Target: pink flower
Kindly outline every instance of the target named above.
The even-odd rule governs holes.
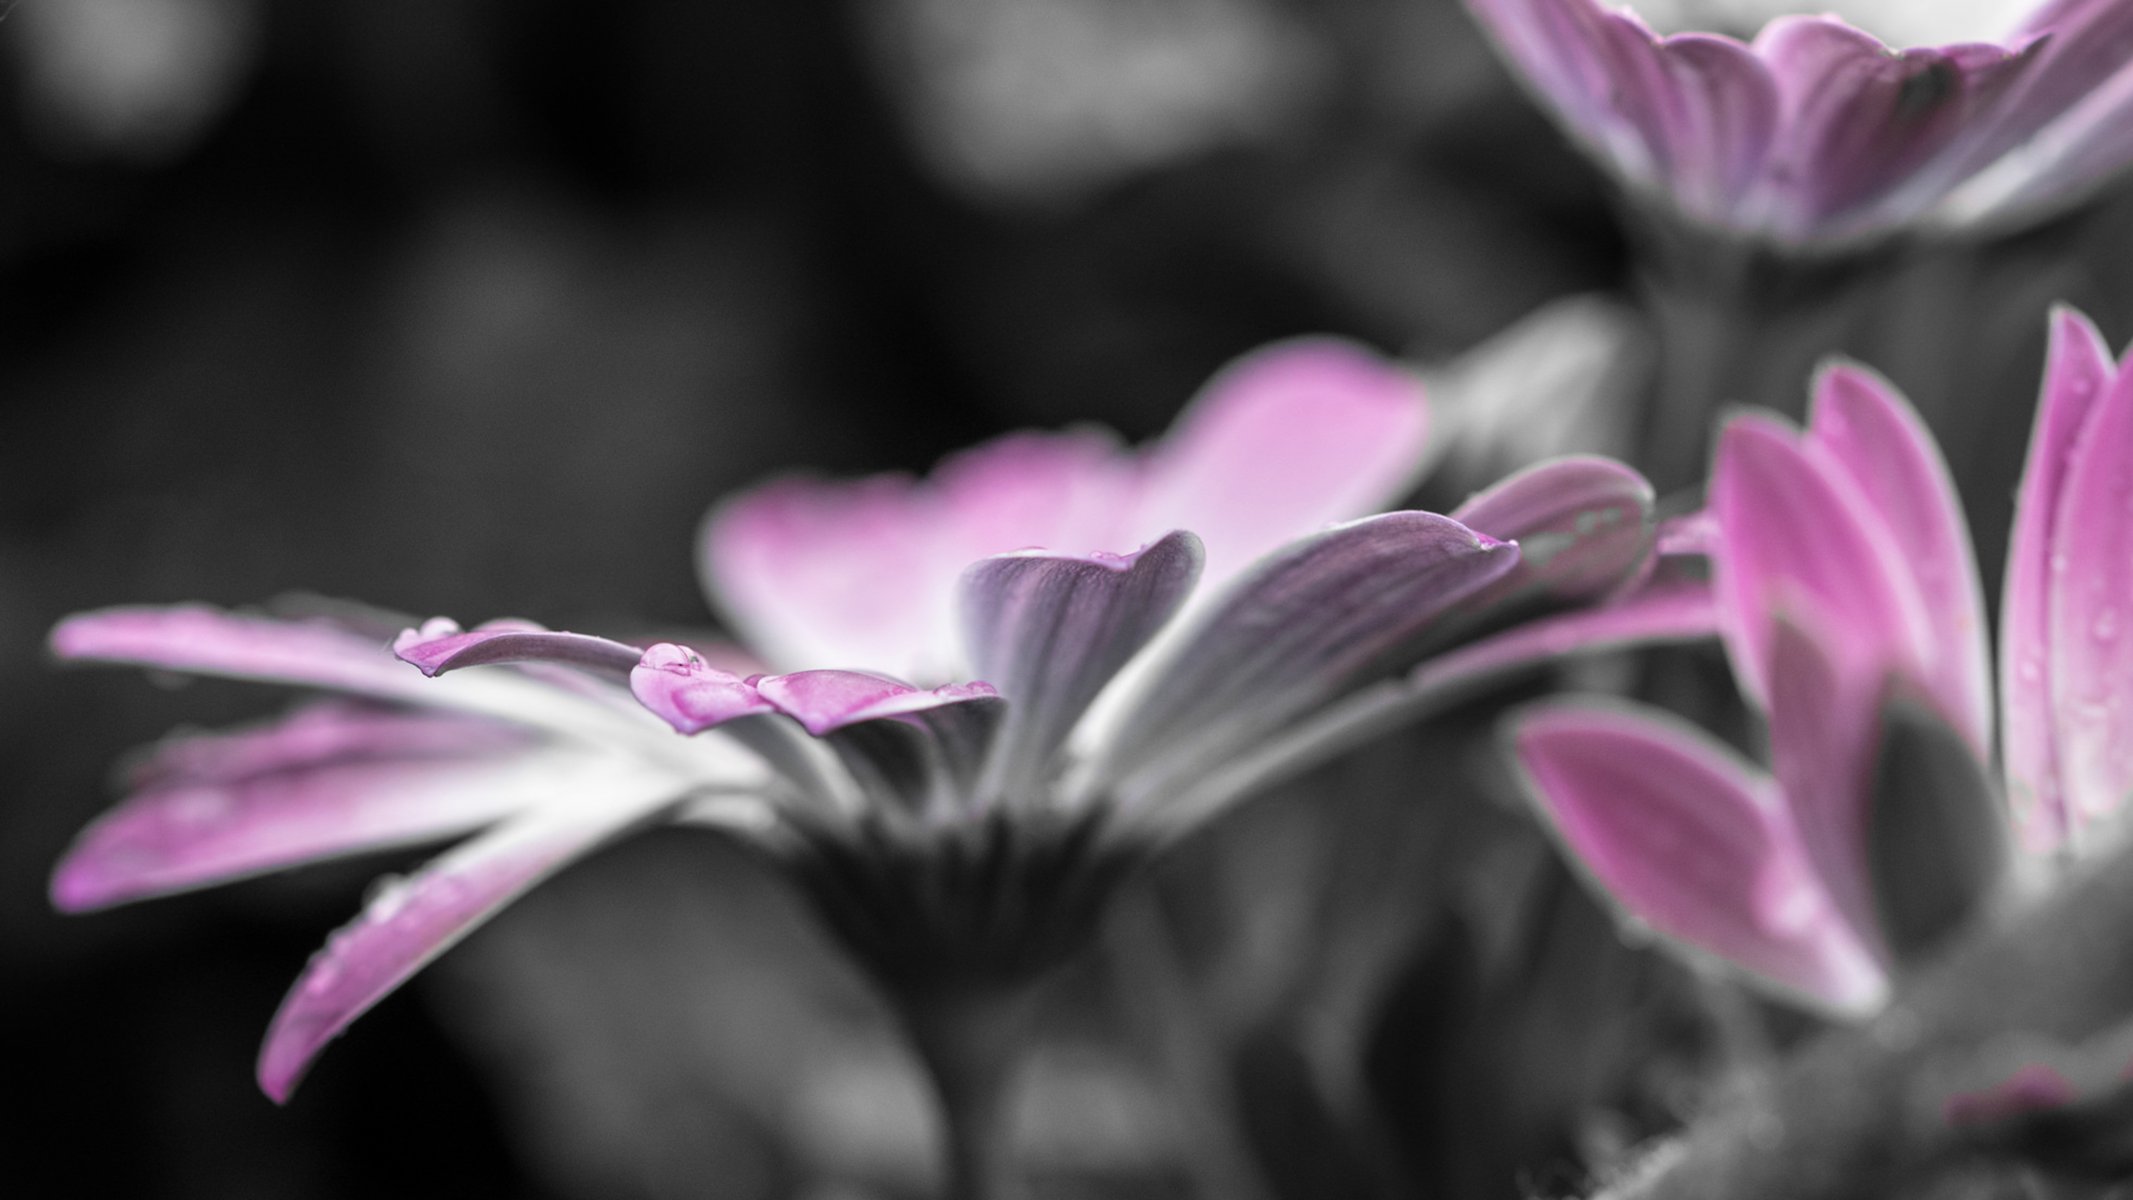
[[[1541,705],[1519,722],[1516,748],[1543,808],[1574,855],[1631,915],[1683,944],[1731,963],[1772,988],[1846,1014],[1867,1013],[1884,1001],[1895,964],[1872,879],[1873,771],[1891,695],[1921,698],[1982,762],[1992,745],[1988,671],[1978,578],[1959,506],[1936,446],[1904,399],[1876,377],[1843,366],[1823,372],[1806,433],[1753,413],[1731,421],[1722,435],[1711,484],[1714,583],[1723,637],[1743,690],[1768,718],[1774,773],[1765,774],[1698,729],[1621,706]],[[2133,578],[2133,376],[2113,368],[2092,325],[2065,310],[2055,316],[2053,344],[2008,567],[2001,656],[2004,763],[2013,821],[2025,851],[2045,860],[2094,836],[2133,781],[2125,721],[2133,674],[2115,624]]]
[[[1989,737],[1981,609],[1970,549],[1939,454],[1909,408],[1885,384],[1853,368],[1824,372],[1805,434],[1760,414],[1738,417],[1722,433],[1709,494],[1717,545],[1713,567],[1721,630],[1743,689],[1769,717],[1776,778],[1766,776],[1700,730],[1619,709],[1546,707],[1520,722],[1518,752],[1562,838],[1605,889],[1654,929],[1741,966],[1780,989],[1845,1012],[1870,1011],[1887,993],[1887,955],[1874,920],[1862,832],[1881,704],[1891,672],[1916,681],[1980,750]]]
[[[849,947],[890,987],[952,973],[1017,974],[1051,962],[1081,936],[1112,881],[1252,784],[1210,792],[1204,781],[1376,674],[1458,641],[1470,643],[1439,675],[1453,684],[1595,641],[1707,631],[1710,605],[1695,588],[1542,621],[1472,641],[1518,617],[1592,603],[1641,581],[1653,553],[1647,484],[1606,459],[1559,459],[1482,493],[1451,517],[1407,511],[1341,521],[1399,494],[1421,456],[1426,411],[1409,376],[1338,342],[1298,342],[1255,354],[1219,376],[1163,441],[1131,453],[1096,431],[1009,437],[950,459],[928,479],[774,483],[724,504],[706,524],[702,558],[709,590],[770,667],[733,648],[628,644],[511,621],[465,630],[442,619],[400,633],[387,654],[380,630],[189,608],[108,610],[68,618],[51,635],[58,655],[275,681],[348,694],[259,729],[169,741],[135,777],[133,796],[86,831],[56,872],[52,894],[61,908],[86,909],[379,847],[457,836],[467,839],[379,896],[315,957],[276,1015],[259,1063],[262,1087],[282,1099],[329,1038],[498,908],[603,842],[654,821],[699,822],[752,841],[790,868]]]
[[[2124,0],[2047,0],[2002,39],[1896,50],[1834,16],[1784,16],[1772,21],[1749,44],[1711,32],[1654,33],[1633,11],[1592,0],[1468,0],[1469,7],[1569,131],[1633,189],[1660,197],[1700,223],[1797,245],[1867,238],[1913,224],[1945,224],[2002,219],[2063,203],[2120,169],[2133,157],[2133,6]]]

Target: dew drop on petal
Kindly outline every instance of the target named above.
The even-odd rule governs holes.
[[[2106,606],[2097,613],[2092,622],[2090,632],[2094,641],[2101,645],[2108,645],[2116,640],[2120,631],[2120,620],[2116,607]]]

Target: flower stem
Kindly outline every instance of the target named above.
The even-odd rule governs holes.
[[[895,999],[913,1048],[934,1085],[941,1112],[944,1135],[945,1200],[1018,1200],[1025,1193],[1014,1167],[1010,1090],[1020,1048],[1028,1043],[1036,989],[1024,983],[957,983],[901,989]]]

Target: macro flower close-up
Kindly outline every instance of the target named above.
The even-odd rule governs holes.
[[[0,12],[0,291],[0,668],[0,1046],[23,1111],[5,1126],[9,1195],[454,1200],[2101,1200],[2133,1188],[2133,838],[2133,109],[2133,0],[835,0],[318,6],[267,0],[46,0]]]

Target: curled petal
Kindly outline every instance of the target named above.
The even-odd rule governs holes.
[[[1828,453],[1878,513],[1904,552],[1902,559],[1924,604],[1936,653],[1926,661],[1925,683],[1976,753],[1983,756],[1991,745],[1991,705],[1988,656],[1981,585],[1966,523],[1947,465],[1917,412],[1885,381],[1860,367],[1845,365],[1823,369],[1814,388],[1808,442]]]
[[[1033,783],[1051,754],[1102,687],[1177,612],[1198,577],[1202,556],[1199,540],[1190,533],[1173,533],[1131,555],[1071,557],[1033,553],[994,556],[972,565],[963,577],[962,610],[966,644],[975,670],[1012,702],[996,746],[995,788],[1015,790]]]
[[[356,920],[335,933],[310,962],[276,1012],[261,1052],[256,1075],[263,1090],[278,1102],[285,1102],[314,1058],[345,1027],[424,966],[525,891],[611,837],[683,799],[670,779],[611,771],[597,802],[553,805],[531,810],[444,854],[407,879],[386,881]]]
[[[1216,586],[1284,543],[1330,523],[1373,511],[1402,494],[1421,467],[1429,413],[1417,378],[1358,345],[1318,337],[1276,344],[1238,359],[1209,382],[1161,442],[1148,452],[1135,541],[1146,541],[1174,529],[1192,530],[1205,543],[1208,587]]]
[[[746,716],[774,711],[775,706],[758,692],[753,682],[713,666],[689,648],[663,642],[647,649],[630,675],[631,690],[643,706],[683,734],[693,734]]]
[[[821,736],[858,723],[916,715],[945,706],[993,700],[999,695],[991,684],[980,682],[959,683],[926,690],[887,678],[856,671],[818,670],[756,679],[757,693],[771,706],[797,721],[812,734]]]
[[[1770,782],[1708,736],[1659,713],[1558,703],[1529,710],[1516,722],[1514,748],[1540,806],[1576,861],[1629,913],[1662,934],[1736,965],[1772,985],[1843,1014],[1871,1012],[1887,996],[1887,977],[1824,889],[1796,840]]]
[[[2003,590],[2000,657],[2004,763],[2013,818],[2023,847],[2042,854],[2066,845],[2069,829],[2053,729],[2050,600],[2054,587],[2055,520],[2077,442],[2096,406],[2111,389],[2116,372],[2101,335],[2085,317],[2063,307],[2054,313],[2048,360],[2018,497]]]
[[[1519,543],[1519,565],[1466,605],[1493,608],[1522,599],[1568,602],[1588,601],[1606,595],[1639,573],[1648,564],[1655,540],[1650,515],[1653,499],[1652,487],[1638,472],[1614,460],[1596,456],[1572,456],[1537,464],[1474,496],[1451,514],[1454,519],[1493,538]]]
[[[467,632],[446,618],[436,618],[419,627],[403,630],[392,643],[393,654],[430,677],[465,667],[524,662],[557,663],[625,676],[638,665],[643,650],[601,637],[549,630],[525,621],[492,621]]]
[[[1517,547],[1483,536],[1444,515],[1399,511],[1342,525],[1292,544],[1240,579],[1150,667],[1147,686],[1119,718],[1099,775],[1114,780],[1161,758],[1179,769],[1226,753],[1339,690],[1385,652],[1411,638],[1457,602],[1506,574],[1518,561]]]

